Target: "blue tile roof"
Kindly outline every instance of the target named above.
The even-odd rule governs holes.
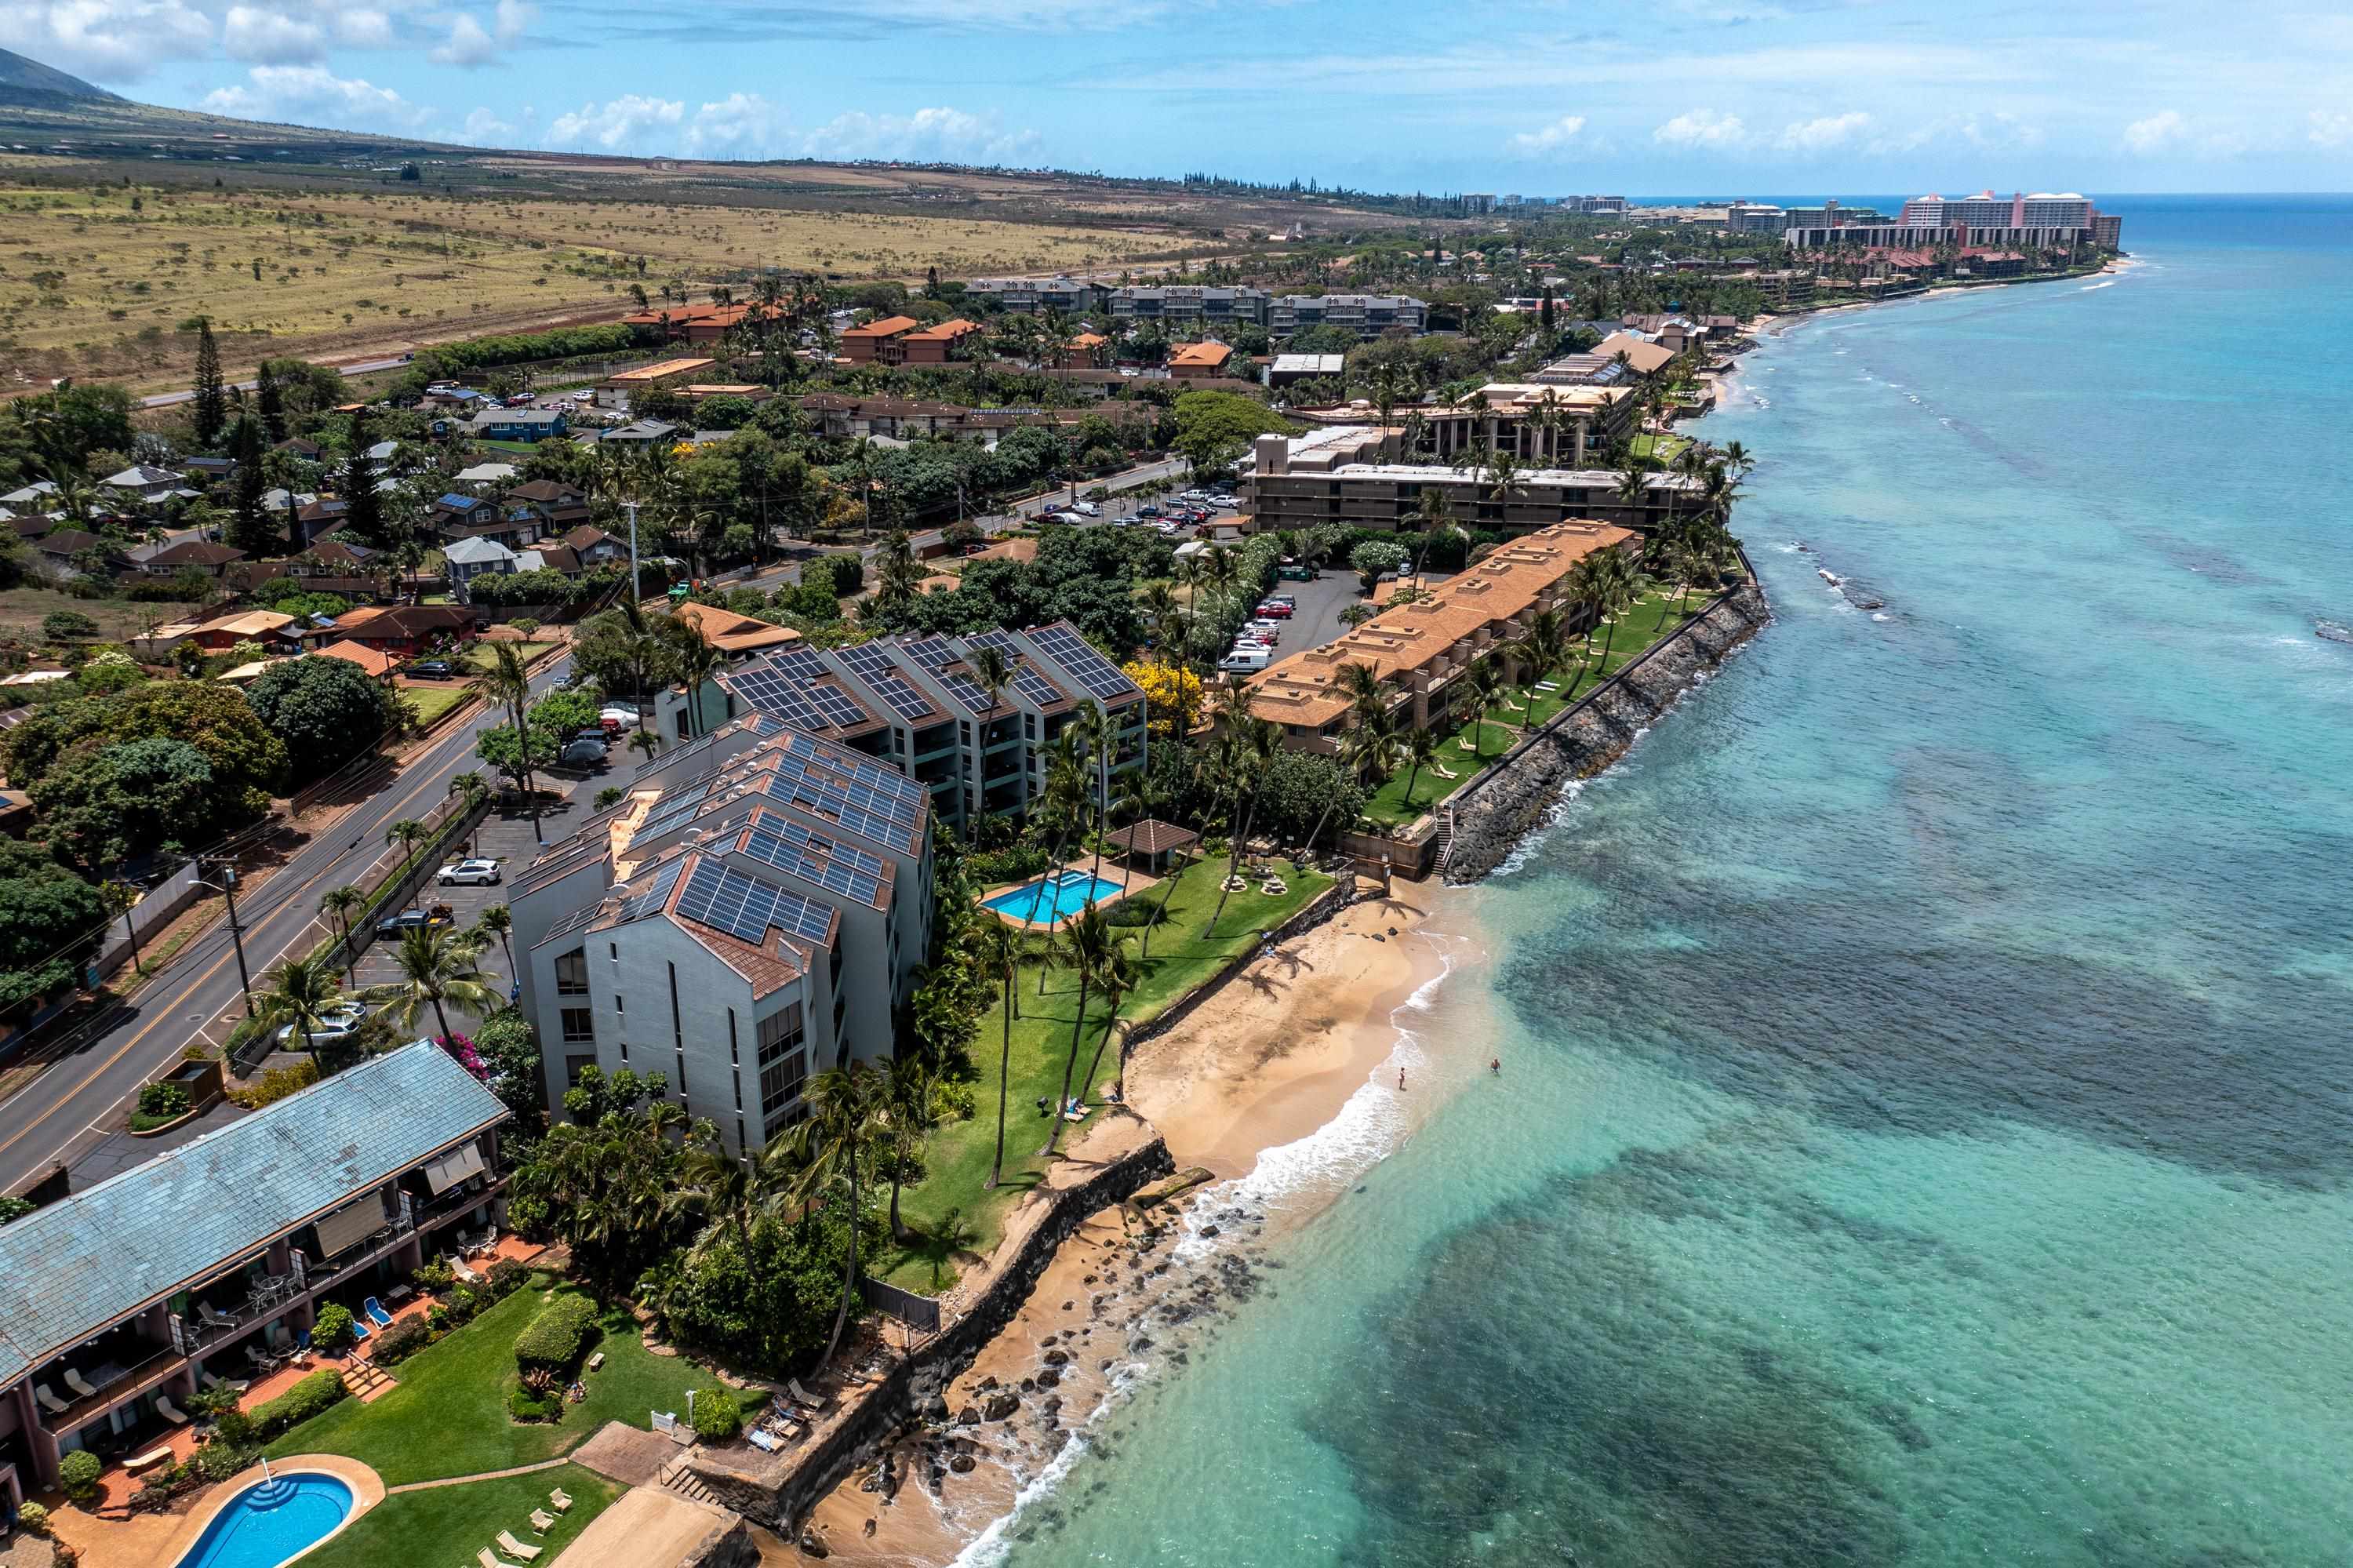
[[[506,1117],[504,1106],[436,1044],[421,1041],[374,1058],[134,1168],[0,1227],[0,1387],[134,1311],[180,1290]]]

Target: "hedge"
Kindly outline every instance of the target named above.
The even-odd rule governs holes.
[[[708,1392],[698,1396],[692,1413],[692,1425],[697,1436],[705,1442],[719,1443],[733,1440],[742,1428],[742,1408],[734,1395],[723,1388]]]
[[[487,1274],[487,1287],[493,1299],[503,1299],[523,1285],[531,1272],[521,1263],[512,1258],[503,1258],[493,1264]]]
[[[60,1462],[59,1486],[69,1499],[79,1504],[87,1504],[96,1499],[102,1465],[97,1455],[86,1449],[79,1449],[66,1455]]]
[[[338,1369],[322,1368],[305,1376],[284,1393],[252,1409],[248,1414],[253,1424],[255,1440],[263,1444],[332,1407],[348,1395]]]
[[[522,1371],[543,1370],[561,1373],[567,1372],[577,1363],[589,1340],[596,1319],[596,1305],[586,1296],[562,1295],[543,1308],[516,1340],[514,1350],[517,1365]]]
[[[431,1329],[423,1318],[413,1316],[400,1319],[375,1335],[372,1361],[380,1366],[390,1366],[412,1355],[431,1343]]]

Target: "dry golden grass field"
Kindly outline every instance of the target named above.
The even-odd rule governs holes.
[[[843,280],[918,279],[933,265],[947,276],[1110,267],[1172,251],[1170,235],[1107,226],[1091,228],[962,216],[830,211],[649,200],[573,200],[384,187],[132,185],[58,186],[53,166],[37,187],[0,164],[0,391],[26,389],[63,375],[174,386],[193,363],[193,318],[210,317],[232,373],[269,355],[361,355],[561,321],[610,319],[633,307],[628,286],[680,280],[692,289],[763,266],[818,270]]]

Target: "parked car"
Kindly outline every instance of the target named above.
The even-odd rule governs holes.
[[[1261,619],[1285,620],[1292,618],[1295,613],[1295,606],[1287,602],[1270,600],[1260,603],[1256,608],[1256,616]]]
[[[558,759],[563,766],[591,767],[603,763],[607,758],[607,742],[602,737],[592,736],[583,736],[566,743],[559,751]]]
[[[1081,514],[1088,518],[1099,518],[1103,515],[1101,504],[1091,502],[1081,502],[1073,509]]]
[[[447,905],[435,905],[430,911],[407,907],[379,920],[375,927],[377,938],[396,940],[407,930],[451,925],[455,919],[454,914]]]
[[[436,878],[440,885],[496,885],[501,881],[501,872],[498,861],[478,857],[466,859],[446,864],[439,869]]]
[[[1237,647],[1220,661],[1219,668],[1223,673],[1250,673],[1266,670],[1271,661],[1271,651],[1261,648],[1244,648]]]
[[[1141,519],[1157,518],[1163,515],[1164,509],[1157,504],[1146,503],[1137,509],[1135,515]]]
[[[406,667],[406,673],[413,678],[433,680],[449,680],[458,678],[459,673],[454,664],[445,659],[427,659],[414,662]]]
[[[1280,642],[1280,623],[1272,619],[1259,619],[1247,623],[1246,630],[1261,637],[1271,645]]]
[[[311,1030],[309,1039],[312,1046],[343,1039],[356,1032],[369,1010],[365,1004],[347,1000],[327,1008]],[[289,1024],[278,1031],[277,1043],[280,1048],[300,1049],[303,1044],[302,1031],[298,1024]]]

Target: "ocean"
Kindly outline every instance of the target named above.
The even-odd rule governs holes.
[[[2353,1548],[2353,648],[2315,637],[2316,619],[2353,622],[2353,459],[2338,402],[2353,320],[2353,199],[2119,199],[2136,266],[2111,278],[1913,301],[1803,322],[1744,361],[1738,397],[1698,429],[1759,457],[1736,518],[1778,620],[1563,811],[1504,875],[1447,901],[1455,969],[1398,1016],[1418,1092],[1445,1100],[1409,1132],[1364,1090],[1333,1139],[1288,1150],[1229,1196],[1252,1212],[1314,1211],[1258,1251],[1260,1290],[1138,1378],[968,1559],[1014,1566],[1388,1564],[2342,1564]]]

